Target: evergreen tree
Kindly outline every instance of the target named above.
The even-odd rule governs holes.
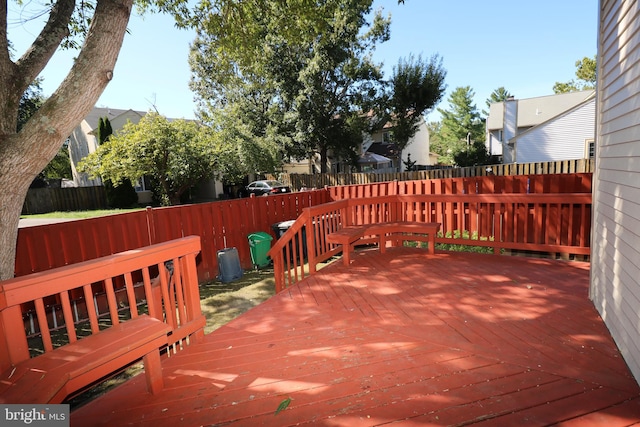
[[[100,116],[98,123],[98,127],[96,133],[96,137],[98,144],[98,145],[102,145],[106,140],[108,136],[106,132],[104,118]]]
[[[108,205],[113,208],[128,208],[134,206],[138,202],[137,194],[130,180],[127,178],[122,179],[118,184],[114,184],[112,180],[107,178],[103,178],[103,183],[105,190]],[[109,140],[113,132],[112,127],[108,118],[109,117],[100,117],[99,120],[96,138],[100,147]]]
[[[403,163],[405,167],[405,171],[413,171],[417,162],[411,160],[411,153],[407,154],[407,160],[405,161],[403,161]]]
[[[506,100],[512,96],[510,92],[503,87],[499,87],[492,92],[490,96],[486,101],[487,110],[489,109],[491,104],[496,103],[502,102]],[[482,112],[485,116],[489,116],[489,111],[482,110]]]
[[[449,97],[449,109],[438,109],[442,117],[441,124],[434,139],[438,141],[439,153],[446,159],[451,159],[459,166],[469,166],[484,164],[489,161],[489,156],[484,143],[485,139],[484,123],[473,101],[474,93],[470,86],[456,88]]]
[[[113,130],[109,119],[105,117],[104,121],[104,125],[105,129],[104,128],[105,134],[105,135],[109,136],[113,134]]]

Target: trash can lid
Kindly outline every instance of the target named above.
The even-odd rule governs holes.
[[[249,240],[250,239],[257,240],[272,240],[273,238],[269,233],[263,232],[256,232],[248,235]]]
[[[286,220],[288,221],[284,221],[277,223],[273,224],[273,226],[271,227],[278,228],[281,230],[286,230],[288,229],[294,224],[295,220]]]

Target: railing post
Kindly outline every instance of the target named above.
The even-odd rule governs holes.
[[[307,251],[307,257],[309,268],[309,274],[314,274],[316,271],[316,255],[315,240],[316,242],[315,233],[315,229],[312,216],[307,212],[308,217],[306,223],[306,234],[305,232]]]
[[[182,283],[184,287],[185,301],[187,316],[188,317],[187,321],[193,321],[202,315],[200,301],[198,282],[198,276],[196,266],[196,254],[190,253],[181,258],[182,265],[181,272],[183,275],[183,279]],[[204,330],[200,329],[194,333],[194,338],[198,341],[204,338]]]
[[[348,198],[344,207],[340,208],[340,216],[342,227],[345,227],[353,225],[353,220],[350,214],[350,210],[351,202],[354,199]]]
[[[0,372],[5,371],[20,361],[29,359],[29,351],[25,329],[22,326],[22,316],[21,307],[17,305],[3,308],[3,293],[0,289],[0,320],[0,341],[1,345],[0,354]]]

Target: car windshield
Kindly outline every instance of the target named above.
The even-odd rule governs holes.
[[[282,186],[284,185],[280,182],[276,181],[268,181],[265,183],[271,187],[277,187]]]

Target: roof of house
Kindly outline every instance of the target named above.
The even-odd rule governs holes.
[[[396,158],[399,156],[400,152],[395,144],[391,143],[389,144],[376,142],[376,143],[371,144],[367,152],[376,154],[381,155],[388,158]]]
[[[358,159],[358,163],[365,164],[383,164],[391,162],[392,160],[384,156],[377,154],[369,152],[367,152]]]
[[[100,117],[107,117],[111,121],[120,116],[126,113],[130,112],[138,115],[141,117],[147,114],[146,112],[131,110],[133,109],[120,109],[108,108],[94,107],[90,113],[84,119],[92,129],[96,129],[98,126]]]
[[[550,95],[546,96],[494,103],[490,104],[490,111],[487,121],[487,129],[492,130],[503,129],[504,106],[506,102],[517,102],[517,127],[520,128],[532,127],[547,121],[573,108],[587,100],[595,94],[594,90],[584,91]]]
[[[584,105],[591,102],[595,103],[595,92],[592,92],[591,96],[587,97],[586,99],[569,109],[539,124],[530,128],[515,136],[508,141],[511,144],[515,143],[518,139],[529,134],[554,121],[562,117],[567,115],[580,108]],[[594,122],[596,117],[593,117]]]

